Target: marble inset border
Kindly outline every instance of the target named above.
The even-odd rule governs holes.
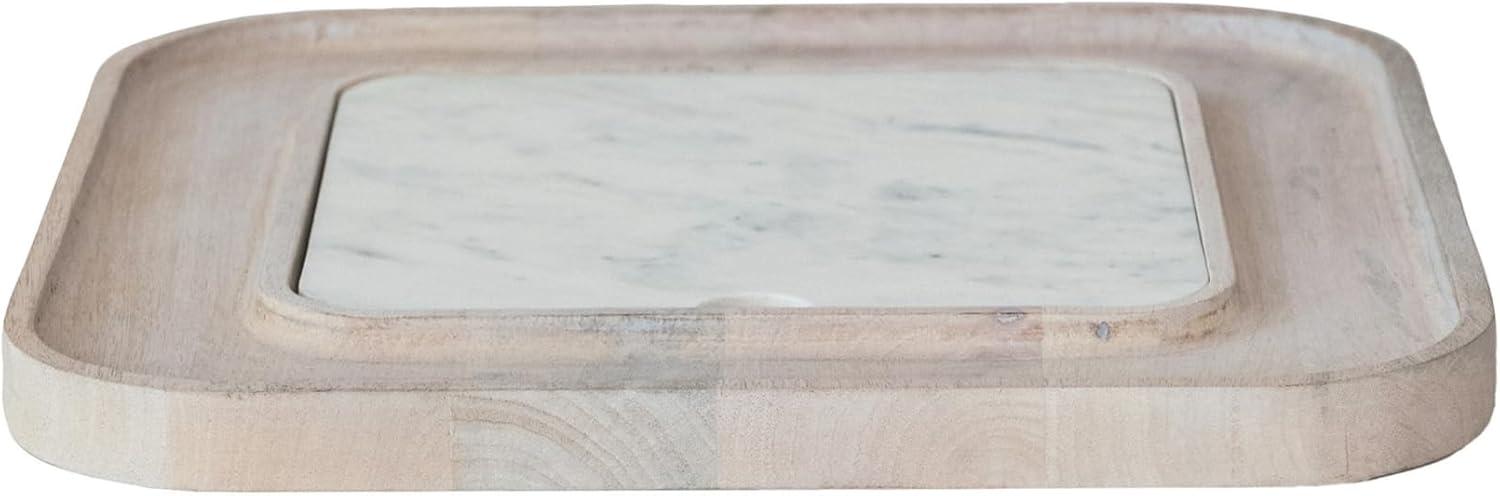
[[[1154,305],[1106,307],[1020,306],[944,307],[681,308],[480,309],[417,311],[384,311],[344,308],[303,296],[296,291],[339,95],[343,90],[369,80],[405,73],[392,71],[349,78],[320,99],[327,105],[310,109],[284,150],[275,200],[266,223],[266,237],[254,267],[249,327],[266,341],[294,351],[355,360],[418,362],[504,357],[529,361],[587,364],[611,354],[621,339],[640,340],[641,354],[671,361],[778,360],[941,360],[987,354],[986,349],[999,348],[1005,358],[1033,359],[1046,340],[1050,355],[1089,356],[1162,351],[1161,347],[1190,345],[1215,332],[1231,305],[1235,276],[1217,185],[1196,91],[1186,79],[1165,70],[1103,60],[1035,58],[925,64],[917,69],[895,64],[877,64],[876,69],[943,70],[1069,69],[1130,72],[1157,80],[1169,90],[1175,109],[1208,276],[1205,286],[1185,296]],[[996,328],[984,339],[957,344],[944,336],[954,331],[971,335],[975,327]],[[426,67],[422,72],[484,73],[457,63],[438,71]],[[903,341],[901,349],[890,349],[888,337]],[[1052,346],[1069,341],[1084,346]],[[926,334],[935,339],[905,339]]]

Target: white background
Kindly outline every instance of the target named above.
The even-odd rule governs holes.
[[[299,10],[509,4],[555,5],[617,2],[396,1],[375,0],[335,1],[52,1],[14,1],[0,7],[0,287],[9,288],[18,277],[96,69],[111,54],[127,45],[178,29],[239,16]],[[1492,191],[1500,181],[1498,140],[1500,109],[1500,78],[1496,13],[1482,1],[1419,1],[1415,2],[1248,0],[1217,3],[1308,14],[1372,30],[1401,42],[1416,58],[1463,200],[1473,234],[1484,260],[1500,264],[1500,196]],[[1287,494],[1408,494],[1416,492],[1494,494],[1500,487],[1500,434],[1488,431],[1464,449],[1445,460],[1417,470],[1359,484],[1308,488],[1244,489],[1219,492]],[[9,439],[0,439],[0,495],[47,493],[104,494],[142,494],[162,492],[89,478],[51,467],[27,455]],[[1074,490],[1069,494],[1180,494],[1202,490]],[[1006,494],[1036,494],[1035,490],[1013,490]],[[753,3],[805,3],[760,0]]]

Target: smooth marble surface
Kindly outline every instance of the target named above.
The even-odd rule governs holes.
[[[1098,69],[1058,68],[939,73],[565,75],[404,75],[371,80],[346,90],[338,107],[299,289],[303,295],[342,307],[377,310],[743,306],[848,306],[1133,305],[1158,303],[1188,295],[1206,284],[1207,274],[1171,93],[1162,83],[1144,75]]]

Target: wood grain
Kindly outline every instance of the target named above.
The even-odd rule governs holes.
[[[1311,484],[1360,480],[1426,464],[1459,449],[1487,425],[1494,401],[1494,324],[1492,299],[1413,65],[1401,47],[1378,35],[1314,19],[1237,9],[1121,5],[1040,6],[650,7],[301,13],[230,21],[177,33],[126,49],[102,68],[5,319],[5,414],[15,440],[43,460],[87,474],[150,486],[204,489],[951,487]],[[1030,307],[905,310],[791,309],[688,311],[565,311],[349,312],[301,298],[294,289],[337,93],[357,81],[395,73],[719,72],[974,69],[1081,61],[1175,77],[1195,92],[1203,133],[1184,142],[1189,159],[1210,153],[1218,210],[1199,205],[1200,218],[1220,221],[1223,251],[1207,251],[1212,273],[1234,274],[1209,291],[1167,304],[1124,310]]]

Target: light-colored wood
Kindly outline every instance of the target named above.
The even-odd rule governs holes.
[[[1487,425],[1494,399],[1494,308],[1412,61],[1390,40],[1345,26],[1282,14],[1203,7],[1051,4],[1042,6],[659,7],[306,13],[231,21],[178,33],[126,49],[102,69],[5,321],[5,415],[17,443],[44,460],[79,472],[150,486],[215,489],[946,487],[1305,484],[1360,480],[1429,463],[1459,449]],[[1195,92],[1203,133],[1183,138],[1188,159],[1211,152],[1214,175],[1194,175],[1195,191],[1217,191],[1219,202],[1197,205],[1201,222],[1222,222],[1222,251],[1206,251],[1212,273],[1229,274],[1188,299],[1142,308],[797,309],[353,312],[320,305],[294,292],[336,95],[341,88],[381,75],[420,72],[504,73],[945,69],[1079,62],[1110,65],[1172,77]]]

